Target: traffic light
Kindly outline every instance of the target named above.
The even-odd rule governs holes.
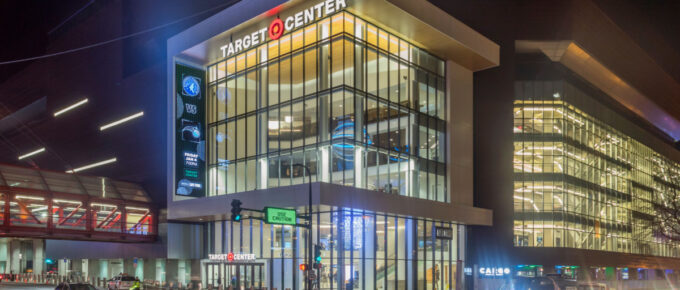
[[[322,264],[321,263],[322,259],[321,254],[321,247],[318,245],[314,245],[314,262],[313,267],[317,269],[320,269]]]
[[[307,271],[309,268],[307,264],[300,264],[299,267],[300,270],[303,271]]]
[[[240,200],[236,199],[233,199],[231,203],[232,208],[231,209],[231,220],[234,221],[241,221],[242,218],[241,213],[242,209],[241,206],[242,202]]]

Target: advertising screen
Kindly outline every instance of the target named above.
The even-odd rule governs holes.
[[[205,83],[205,71],[176,63],[175,72],[175,96],[176,100],[175,119],[175,156],[176,160],[175,185],[175,194],[184,196],[201,197],[205,195],[206,154],[205,135],[205,97],[204,93]]]

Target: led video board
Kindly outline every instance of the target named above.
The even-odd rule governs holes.
[[[184,196],[199,197],[205,196],[206,162],[205,125],[205,97],[204,93],[205,83],[205,71],[176,63],[175,70],[175,95],[176,99],[175,118],[175,194]]]

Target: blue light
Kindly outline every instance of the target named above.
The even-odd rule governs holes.
[[[200,93],[200,85],[198,79],[194,77],[190,76],[185,76],[183,79],[182,86],[184,94],[188,96],[195,97]]]

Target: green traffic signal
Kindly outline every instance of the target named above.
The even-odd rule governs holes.
[[[233,199],[231,203],[232,208],[231,209],[231,217],[232,221],[240,221],[242,217],[241,214],[242,209],[241,206],[242,202],[240,200],[236,199]]]
[[[317,263],[321,263],[322,259],[321,254],[321,247],[318,245],[314,245],[314,259],[316,262]]]

